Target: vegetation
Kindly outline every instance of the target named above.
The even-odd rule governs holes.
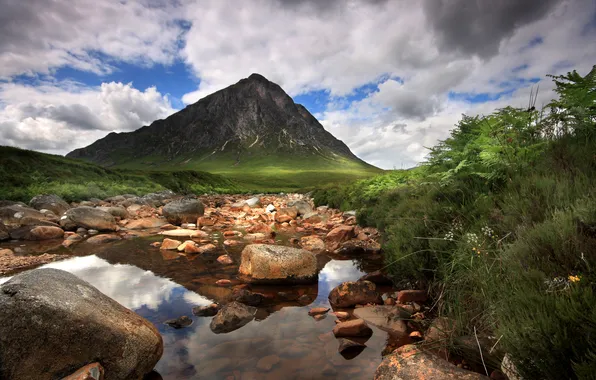
[[[440,314],[454,318],[460,335],[473,335],[475,331],[497,338],[497,350],[509,354],[524,379],[542,379],[593,378],[596,371],[596,153],[596,67],[584,77],[574,71],[564,76],[553,77],[558,97],[543,110],[507,108],[501,109],[488,116],[463,117],[449,137],[430,150],[427,162],[412,170],[394,172],[348,185],[324,188],[315,192],[316,203],[358,210],[359,222],[379,227],[384,231],[387,266],[396,279],[406,280],[427,288],[435,300]]]
[[[35,195],[51,193],[57,194],[68,201],[78,201],[95,197],[102,199],[111,196],[123,194],[133,194],[140,195],[166,189],[186,193],[199,193],[212,192],[229,193],[238,191],[238,185],[222,176],[198,171],[151,171],[111,170],[92,164],[62,157],[9,147],[0,147],[0,199],[17,200],[27,202]]]

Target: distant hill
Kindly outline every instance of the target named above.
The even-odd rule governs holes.
[[[253,75],[206,97],[163,120],[158,120],[133,132],[125,133],[112,133],[85,148],[75,150],[66,157],[81,159],[108,167],[179,170],[184,169],[194,169],[223,174],[254,183],[273,180],[292,182],[291,187],[313,184],[323,179],[341,179],[367,176],[380,170],[356,157],[344,143],[325,130],[321,124],[301,105],[294,102],[281,87],[258,74]]]

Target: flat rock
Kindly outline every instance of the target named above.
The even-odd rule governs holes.
[[[178,248],[182,243],[182,242],[177,240],[166,238],[162,243],[160,247],[161,250],[177,250]]]
[[[325,314],[331,309],[329,308],[320,307],[316,308],[313,308],[309,310],[308,314],[311,316]]]
[[[110,213],[97,209],[89,207],[78,207],[67,210],[65,214],[68,220],[72,221],[76,226],[91,229],[102,231],[116,231],[118,228],[115,219]]]
[[[204,317],[206,317],[215,316],[221,308],[220,305],[214,303],[209,305],[203,306],[199,306],[193,307],[192,311],[195,316]]]
[[[153,217],[145,218],[130,221],[125,227],[133,230],[142,229],[159,228],[167,224],[167,223],[164,219]]]
[[[412,345],[407,345],[400,348],[393,353],[384,357],[382,362],[377,369],[374,378],[376,380],[419,380],[423,379],[442,380],[450,380],[454,379],[469,380],[476,380],[489,379],[486,376],[459,368],[445,360],[426,352],[421,351]]]
[[[253,320],[256,308],[248,306],[238,302],[231,302],[224,306],[211,321],[210,326],[211,330],[216,334],[223,333],[227,333],[239,329]]]
[[[243,280],[253,283],[281,283],[285,284],[306,283],[311,283],[316,282],[318,277],[316,256],[312,253],[306,250],[283,246],[260,244],[252,244],[245,247],[242,252],[239,274]]]
[[[334,308],[351,307],[360,304],[369,304],[367,303],[379,304],[383,304],[380,294],[376,291],[376,287],[374,283],[367,281],[360,281],[356,282],[345,282],[339,285],[330,292],[329,297],[329,301]]]
[[[153,369],[163,352],[162,337],[151,323],[103,294],[86,282],[67,272],[55,269],[39,269],[17,275],[0,287],[0,377],[14,380],[29,379],[54,379],[66,376],[89,363],[100,362],[111,379],[122,379],[141,378]]]
[[[370,337],[373,333],[372,329],[369,327],[363,319],[356,319],[337,323],[333,329],[333,332],[336,337]]]
[[[179,329],[187,327],[193,324],[193,320],[187,316],[181,316],[181,317],[174,319],[167,320],[163,323],[165,324],[176,329]]]
[[[86,241],[87,243],[96,244],[103,244],[107,243],[121,240],[121,237],[115,234],[99,234],[101,235],[97,235],[90,238]]]
[[[369,307],[364,307],[355,309],[353,315],[364,320],[369,323],[385,331],[398,335],[406,335],[408,330],[406,322],[402,319],[403,317],[398,308],[394,306],[371,306]]]

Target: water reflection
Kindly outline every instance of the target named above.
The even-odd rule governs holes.
[[[373,327],[374,334],[366,343],[366,348],[354,357],[344,358],[338,351],[338,343],[331,332],[335,324],[332,315],[319,321],[307,315],[311,306],[328,306],[327,297],[331,289],[344,281],[355,280],[364,274],[362,261],[350,259],[340,260],[320,256],[321,269],[318,284],[310,286],[280,287],[254,287],[253,291],[262,292],[269,296],[270,303],[259,309],[259,317],[241,328],[226,334],[214,334],[209,327],[212,317],[196,317],[191,314],[192,307],[226,299],[231,290],[212,285],[219,278],[227,278],[235,281],[236,266],[222,268],[216,261],[218,253],[190,261],[184,257],[164,258],[159,250],[148,247],[147,239],[135,242],[123,242],[97,251],[95,255],[78,257],[42,266],[66,270],[89,282],[107,295],[151,321],[163,336],[165,348],[163,357],[155,368],[164,379],[224,379],[230,377],[237,379],[317,379],[346,377],[354,379],[370,379],[381,360],[381,354],[387,339],[386,333]],[[300,306],[295,302],[281,302],[277,297],[279,291],[293,295],[306,294],[314,301],[310,306]],[[165,320],[177,318],[183,315],[193,318],[194,322],[191,326],[177,330],[164,324]],[[277,356],[272,367],[260,364],[260,360],[272,355]],[[238,263],[239,251],[229,252]],[[9,278],[0,278],[1,283]],[[367,263],[367,268],[375,265]]]

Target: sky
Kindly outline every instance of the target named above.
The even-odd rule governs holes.
[[[590,0],[135,0],[0,0],[0,143],[60,155],[88,145],[111,132],[132,131],[175,112],[209,94],[258,72],[281,86],[296,102],[305,105],[329,132],[346,143],[357,156],[384,169],[409,168],[424,160],[429,148],[446,137],[462,115],[486,114],[506,105],[526,107],[532,90],[538,90],[538,107],[554,97],[552,80],[546,74],[563,74],[574,69],[585,75],[596,62],[596,2]]]

